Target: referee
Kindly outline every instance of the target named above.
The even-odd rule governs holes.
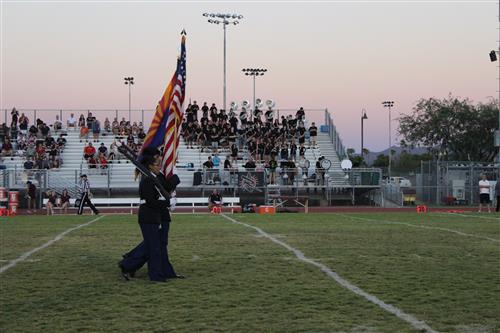
[[[78,207],[78,211],[77,214],[80,215],[84,212],[83,211],[85,204],[89,204],[88,205],[97,216],[99,212],[90,200],[89,196],[90,192],[90,186],[87,177],[87,175],[83,174],[80,177],[79,189],[80,195],[80,203]]]

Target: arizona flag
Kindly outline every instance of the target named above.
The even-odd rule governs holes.
[[[147,147],[163,148],[162,171],[167,178],[172,175],[174,166],[176,162],[180,135],[180,126],[182,122],[183,110],[183,105],[185,94],[186,72],[186,60],[185,33],[183,29],[181,41],[181,53],[177,61],[177,68],[158,105],[141,150]]]

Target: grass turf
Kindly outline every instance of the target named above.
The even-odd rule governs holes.
[[[121,281],[116,263],[121,255],[140,241],[140,232],[134,216],[108,216],[86,227],[79,229],[0,275],[0,332],[111,332],[116,331],[171,332],[415,332],[410,325],[340,286],[315,267],[297,260],[292,253],[249,229],[214,215],[176,215],[171,227],[169,251],[174,268],[189,278],[161,284],[150,283],[143,268],[132,282]],[[425,322],[435,330],[443,332],[500,332],[500,243],[485,239],[461,236],[447,231],[420,227],[442,228],[500,240],[500,221],[498,216],[482,214],[481,218],[432,214],[392,214],[329,214],[233,215],[237,220],[260,228],[301,251],[308,257],[326,265],[353,284]],[[0,222],[0,265],[44,243],[63,231],[90,220],[95,217],[15,217]]]

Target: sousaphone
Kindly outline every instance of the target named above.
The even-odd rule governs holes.
[[[253,113],[254,117],[260,117],[263,113],[263,111],[259,109],[264,105],[263,101],[259,98],[258,97],[255,101],[255,108]]]
[[[228,114],[230,118],[235,116],[235,111],[239,110],[238,109],[238,103],[234,101],[233,100],[230,104],[230,109]]]

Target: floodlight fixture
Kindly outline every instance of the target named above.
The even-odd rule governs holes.
[[[388,173],[389,179],[391,176],[392,156],[392,150],[391,125],[392,120],[391,117],[391,110],[394,105],[394,101],[390,101],[388,100],[382,102],[384,108],[388,108],[389,110],[389,158]]]
[[[224,40],[223,47],[223,107],[226,111],[226,102],[227,98],[226,85],[226,26],[230,24],[237,25],[241,22],[235,19],[243,20],[243,15],[238,14],[234,13],[233,14],[227,13],[203,13],[202,15],[205,17],[209,17],[213,18],[216,17],[220,19],[209,19],[208,22],[212,24],[223,25]]]
[[[257,108],[256,104],[255,91],[256,84],[255,77],[258,76],[263,76],[266,71],[267,73],[267,69],[263,68],[245,68],[241,70],[243,71],[246,76],[252,76],[253,78],[253,104],[255,108]]]
[[[129,122],[131,122],[131,87],[134,83],[134,77],[125,77],[124,80],[124,84],[127,85],[128,85],[129,95]]]

